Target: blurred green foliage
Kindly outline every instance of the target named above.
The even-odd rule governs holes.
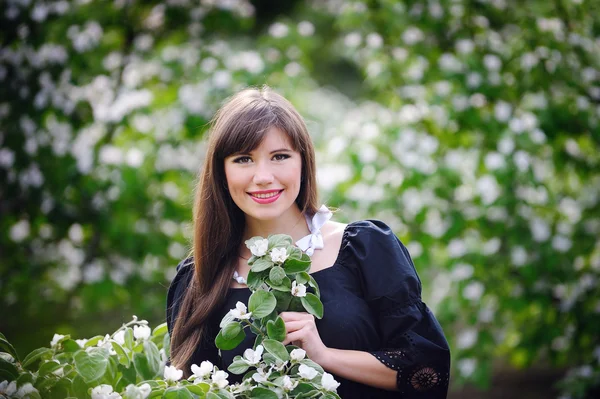
[[[276,15],[268,2],[226,1],[52,1],[6,0],[0,7],[0,252],[1,331],[23,352],[46,344],[55,331],[77,337],[101,334],[138,314],[156,324],[164,321],[165,294],[176,263],[189,252],[191,201],[197,170],[204,156],[203,135],[215,110],[227,96],[248,85],[268,84],[290,99],[305,117],[318,149],[319,180],[325,204],[341,208],[338,219],[380,218],[391,225],[410,250],[424,282],[424,297],[444,327],[453,349],[454,383],[474,382],[486,386],[494,359],[503,359],[520,368],[540,364],[572,368],[562,387],[574,397],[583,397],[599,385],[600,275],[600,22],[596,0],[432,0],[378,1],[328,0],[296,3]]]

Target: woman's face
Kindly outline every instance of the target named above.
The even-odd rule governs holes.
[[[300,153],[294,150],[287,135],[277,127],[271,127],[258,147],[249,153],[235,153],[225,159],[225,171],[228,190],[235,204],[250,218],[263,221],[284,217],[288,211],[292,211],[301,187],[302,161]]]

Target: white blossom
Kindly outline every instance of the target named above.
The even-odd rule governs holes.
[[[299,361],[304,359],[306,355],[306,352],[302,349],[298,348],[293,350],[290,352],[290,358],[294,361]]]
[[[22,220],[11,226],[9,233],[10,238],[15,242],[20,242],[29,237],[30,233],[30,225],[28,220]]]
[[[18,398],[26,398],[30,397],[29,395],[33,393],[38,393],[37,397],[39,397],[39,393],[37,389],[30,383],[25,383],[25,384],[18,388],[18,389],[15,396]],[[117,396],[111,397],[109,398],[111,399],[115,398],[120,398],[120,397],[117,393]]]
[[[229,383],[227,379],[228,375],[229,374],[222,370],[219,370],[214,373],[211,378],[213,383],[217,385],[221,389],[226,387]]]
[[[145,340],[149,338],[151,334],[151,328],[146,325],[135,325],[133,328],[133,334],[136,339],[141,340]]]
[[[465,358],[467,359],[462,359],[458,361],[458,365],[459,372],[461,375],[465,377],[469,377],[475,370],[477,363],[475,359],[469,358]]]
[[[247,308],[245,304],[239,301],[236,303],[236,307],[235,309],[231,309],[229,313],[236,319],[245,320],[250,319],[252,312],[247,312]]]
[[[166,366],[164,370],[164,379],[168,381],[173,381],[173,382],[177,381],[181,379],[183,375],[183,370],[178,369],[174,366]]]
[[[551,229],[548,223],[544,220],[540,218],[535,218],[530,221],[530,227],[533,237],[534,241],[538,242],[542,242],[547,241],[550,237],[551,233]]]
[[[16,385],[16,381],[11,381],[9,384],[9,382],[5,380],[0,383],[0,393],[5,394],[9,397],[10,397],[16,393],[17,389]]]
[[[202,361],[200,365],[200,366],[193,364],[192,363],[191,370],[193,374],[196,378],[204,378],[211,374],[212,373],[214,369],[214,365],[209,361]]]
[[[275,23],[269,27],[269,34],[274,37],[277,38],[281,38],[287,36],[289,30],[288,26],[282,23],[278,22],[276,23]]]
[[[298,371],[300,377],[308,380],[312,380],[314,378],[318,375],[318,371],[315,369],[311,367],[301,364]]]
[[[283,263],[288,257],[287,250],[284,248],[273,248],[271,251],[270,255],[271,259],[274,263]]]
[[[51,347],[53,347],[57,345],[59,341],[65,337],[65,335],[58,334],[54,334],[54,335],[50,343]]]
[[[470,348],[474,346],[477,340],[477,334],[478,336],[477,330],[473,328],[469,328],[460,332],[457,341],[457,345],[459,349],[466,349]]]
[[[152,390],[151,386],[147,382],[138,387],[134,384],[130,384],[126,387],[125,396],[128,399],[146,399],[150,394]]]
[[[300,297],[305,297],[306,295],[306,286],[303,284],[299,284],[295,281],[293,282],[292,283],[291,292],[293,296]]]
[[[463,292],[463,296],[467,299],[474,301],[476,301],[480,299],[483,294],[484,290],[484,287],[482,283],[475,281],[469,284],[464,288]]]
[[[246,349],[243,354],[243,361],[250,365],[254,365],[258,364],[261,360],[264,349],[263,345],[258,345],[256,349],[257,350],[254,350],[250,348]]]
[[[113,339],[113,340],[117,342],[118,344],[123,345],[125,344],[125,330],[119,330],[118,332],[114,334]]]
[[[514,265],[518,267],[519,266],[524,266],[527,261],[528,256],[526,251],[523,247],[519,246],[515,246],[511,251],[511,260],[513,264]]]
[[[269,243],[267,239],[259,239],[254,242],[249,248],[252,254],[253,255],[258,257],[263,256],[267,253],[268,247],[268,243]]]
[[[321,379],[321,384],[325,390],[331,391],[335,391],[339,386],[341,384],[335,380],[332,375],[326,372],[324,372]]]
[[[102,384],[92,389],[91,396],[92,399],[120,399],[122,398],[119,393],[115,392],[112,386],[106,384]]]
[[[263,370],[265,369],[261,367],[257,369],[257,373],[256,373],[252,375],[252,379],[257,383],[266,382],[271,373],[272,368],[267,371]]]
[[[293,390],[298,384],[298,381],[292,381],[290,377],[287,374],[285,377],[284,375],[282,382],[282,386],[284,390],[289,391]]]
[[[312,36],[315,30],[314,26],[311,22],[307,21],[301,21],[298,25],[297,27],[298,31],[301,36]]]

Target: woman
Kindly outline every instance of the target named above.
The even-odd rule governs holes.
[[[214,343],[222,317],[240,301],[246,304],[251,293],[244,284],[249,268],[247,261],[251,254],[243,243],[250,237],[281,233],[290,235],[301,249],[312,257],[311,273],[319,285],[325,312],[321,321],[306,313],[282,312],[287,332],[285,344],[293,342],[341,383],[337,393],[343,398],[446,398],[449,374],[450,354],[442,329],[421,299],[421,284],[407,250],[386,225],[379,221],[360,221],[345,225],[331,221],[327,207],[318,207],[314,149],[304,122],[292,105],[281,96],[266,89],[247,89],[233,96],[216,114],[209,137],[207,153],[196,194],[194,213],[193,256],[181,262],[168,293],[167,320],[171,337],[171,363],[190,375],[190,365],[207,359],[225,371],[236,355],[253,345],[254,337],[250,331],[244,342],[232,351],[218,351]],[[239,381],[240,377],[230,374],[229,382]]]

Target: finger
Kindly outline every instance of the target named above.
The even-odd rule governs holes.
[[[291,342],[296,341],[300,341],[295,345],[297,346],[301,346],[302,338],[304,338],[304,332],[303,330],[299,330],[288,334],[287,335],[285,339],[282,343],[285,345],[289,344]]]
[[[284,321],[306,320],[313,319],[315,317],[308,313],[304,312],[282,312],[280,315]]]
[[[287,321],[289,322],[285,322],[286,332],[290,333],[301,329],[305,326],[307,322],[305,321]]]

